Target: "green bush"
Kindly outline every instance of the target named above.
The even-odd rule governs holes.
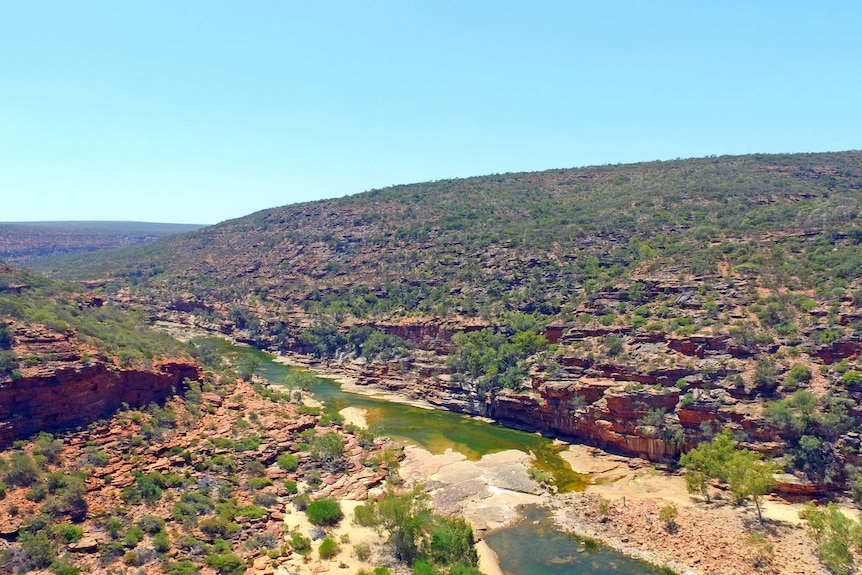
[[[310,496],[306,492],[298,495],[293,499],[293,503],[297,510],[301,511],[305,511],[311,502]]]
[[[162,571],[167,575],[197,575],[200,573],[199,569],[195,564],[188,560],[183,560],[176,562],[164,562],[162,565]]]
[[[844,385],[849,386],[857,386],[862,385],[862,372],[854,370],[850,370],[843,374],[841,381]]]
[[[329,498],[324,498],[318,500],[312,501],[305,510],[308,519],[312,524],[320,526],[337,524],[343,517],[340,505],[336,500]]]
[[[360,504],[354,508],[354,523],[361,526],[371,527],[379,524],[379,520],[373,505]]]
[[[106,530],[111,537],[115,539],[119,536],[119,534],[123,527],[123,522],[119,518],[115,517],[111,517],[106,520],[105,526]]]
[[[284,480],[284,486],[288,494],[295,495],[298,491],[297,481],[292,480]]]
[[[295,551],[303,555],[309,553],[311,549],[311,539],[296,531],[292,531],[290,535],[289,544]]]
[[[47,495],[48,491],[47,486],[43,483],[34,483],[31,487],[25,494],[25,498],[29,500],[37,503],[43,501]]]
[[[58,559],[51,563],[49,568],[54,575],[79,575],[81,570],[75,567],[64,560]]]
[[[39,477],[39,470],[33,458],[28,454],[22,451],[14,451],[10,457],[9,468],[6,473],[5,482],[10,485],[14,485],[22,487],[28,487],[34,483]]]
[[[439,575],[439,571],[436,570],[432,567],[423,561],[416,561],[413,565],[412,571],[412,575]]]
[[[236,533],[241,530],[241,527],[237,524],[223,517],[212,517],[199,521],[199,528],[205,533],[210,536],[215,536],[228,537]]]
[[[212,553],[206,557],[206,564],[215,569],[222,575],[240,575],[244,574],[246,568],[246,564],[244,560],[230,551],[219,554]]]
[[[237,511],[237,515],[254,519],[258,519],[266,516],[268,512],[265,508],[260,507],[256,505],[250,505],[241,507]]]
[[[298,459],[295,455],[286,453],[279,456],[277,460],[277,465],[286,471],[291,472],[295,471],[298,467],[299,463]]]
[[[604,342],[604,346],[607,353],[611,356],[618,356],[623,351],[624,347],[624,343],[622,339],[615,335],[612,334],[605,337]]]
[[[83,529],[77,525],[64,523],[55,526],[54,530],[57,535],[63,542],[68,544],[80,540],[83,535]]]
[[[160,553],[164,553],[169,550],[171,546],[169,537],[165,531],[160,531],[152,537],[152,543],[153,547],[156,551]]]
[[[361,542],[353,545],[353,550],[355,557],[361,561],[366,561],[370,557],[371,553],[371,548],[369,544],[365,542]]]
[[[253,477],[248,480],[248,487],[253,490],[259,490],[272,485],[271,479],[264,477]]]
[[[0,323],[0,350],[5,350],[9,349],[13,346],[14,342],[14,331],[10,325],[4,321]]]
[[[134,547],[143,540],[144,536],[144,531],[140,527],[136,526],[131,526],[126,532],[123,539],[123,543],[128,547]]]
[[[138,520],[137,525],[139,527],[145,532],[152,535],[157,533],[163,530],[165,525],[165,520],[160,517],[152,515],[145,515]]]
[[[34,565],[38,568],[43,568],[49,566],[56,558],[57,553],[49,533],[50,529],[44,529],[33,533],[23,533],[19,538],[19,542],[23,551]]]
[[[273,493],[269,492],[259,493],[254,495],[253,500],[254,504],[262,507],[269,508],[276,504],[278,499],[277,495]]]
[[[328,536],[323,539],[318,549],[319,554],[321,559],[330,559],[336,555],[339,551],[339,547],[335,540]]]

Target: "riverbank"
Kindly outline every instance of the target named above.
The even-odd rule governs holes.
[[[682,475],[669,473],[655,467],[645,460],[614,455],[584,445],[572,445],[560,454],[574,471],[590,475],[592,479],[584,492],[547,496],[539,501],[553,510],[556,522],[561,529],[598,539],[627,554],[687,574],[753,575],[763,573],[782,575],[811,575],[825,573],[815,554],[813,541],[807,536],[799,518],[800,504],[791,504],[775,496],[764,499],[765,528],[759,528],[753,506],[733,506],[726,495],[719,492],[711,505],[689,495]],[[280,362],[310,369],[322,377],[327,377],[348,385],[351,392],[414,405],[415,401],[367,386],[358,386],[347,373],[289,358],[280,358]],[[470,501],[468,496],[457,506],[447,505],[446,497],[435,503],[441,511],[456,512],[468,518],[484,512],[482,496]],[[669,504],[677,508],[677,530],[670,534],[658,517],[660,510]],[[744,543],[756,532],[763,532],[765,544]],[[530,465],[528,456],[525,460],[511,462],[510,467],[526,470]],[[435,474],[420,465],[418,477],[428,478]],[[418,458],[430,463],[437,457],[427,452]],[[513,523],[518,517],[516,506],[506,520]],[[442,465],[464,465],[457,458]],[[475,482],[467,484],[478,493],[481,487]],[[494,570],[500,568],[491,558]]]
[[[559,495],[550,500],[555,522],[563,529],[598,539],[631,556],[671,568],[681,574],[753,575],[767,573],[778,575],[812,575],[825,573],[816,556],[813,542],[807,534],[799,513],[805,506],[772,496],[763,499],[764,526],[759,526],[754,505],[736,506],[726,492],[716,491],[710,503],[688,494],[682,474],[671,474],[658,469],[645,460],[616,456],[588,446],[574,445],[562,455],[575,469],[593,474],[593,482],[584,492]],[[662,508],[671,505],[676,508],[675,529],[668,529],[659,516]],[[756,542],[755,532],[763,535],[762,542]]]
[[[523,452],[512,450],[486,456],[477,461],[469,461],[463,454],[450,450],[436,455],[425,449],[415,446],[405,446],[405,458],[401,463],[399,473],[406,482],[420,482],[426,484],[435,512],[448,516],[457,515],[463,516],[473,527],[479,538],[476,548],[479,559],[479,569],[486,575],[504,575],[495,552],[480,538],[485,531],[504,527],[519,519],[517,508],[522,505],[540,503],[543,499],[541,487],[528,476],[529,456]],[[365,410],[354,407],[348,407],[339,411],[345,422],[361,427],[367,427]]]

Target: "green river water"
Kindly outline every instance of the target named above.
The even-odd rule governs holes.
[[[515,430],[460,414],[441,410],[431,410],[393,402],[371,396],[343,392],[339,384],[324,378],[319,378],[310,392],[329,409],[338,410],[351,406],[365,410],[368,424],[382,435],[418,445],[434,453],[441,453],[449,447],[475,460],[486,454],[511,449],[532,453],[535,457],[534,466],[553,475],[555,484],[560,491],[583,490],[589,478],[573,472],[558,453],[565,447],[537,434]],[[537,508],[526,508],[525,517],[518,525],[487,535],[486,540],[499,556],[501,567],[509,575],[610,575],[659,574],[663,572],[645,563],[631,559],[610,549],[593,549],[582,541],[557,530],[545,511]],[[260,362],[256,372],[274,384],[284,382],[288,372],[294,368],[275,362],[270,354],[249,347],[233,345],[224,340],[219,340],[220,352],[235,361],[245,355],[252,355]]]

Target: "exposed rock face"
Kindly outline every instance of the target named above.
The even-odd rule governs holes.
[[[6,445],[17,439],[40,431],[67,427],[91,421],[125,404],[140,406],[163,399],[181,386],[185,378],[198,379],[201,373],[195,364],[186,362],[167,362],[155,365],[152,370],[138,369],[117,369],[101,363],[83,363],[76,362],[56,370],[47,370],[15,380],[9,380],[0,385],[0,445]]]
[[[659,461],[678,454],[678,446],[653,436],[654,430],[638,424],[638,420],[655,410],[672,411],[679,398],[678,390],[670,388],[659,391],[646,389],[628,391],[618,390],[603,392],[603,397],[585,408],[575,409],[574,397],[577,393],[592,396],[603,389],[608,390],[615,383],[609,380],[590,380],[584,383],[572,383],[568,385],[557,383],[539,385],[536,393],[520,394],[505,390],[497,394],[489,407],[489,415],[509,426],[538,430],[580,439],[615,451]]]
[[[12,322],[15,333],[15,343],[12,350],[21,367],[14,375],[0,375],[0,447],[42,430],[54,430],[88,423],[126,404],[136,407],[164,399],[175,391],[180,391],[185,379],[198,380],[201,376],[200,368],[190,358],[167,359],[126,367],[117,366],[114,359],[78,338],[73,330],[58,332],[43,324]],[[80,305],[100,307],[101,299],[90,296]]]

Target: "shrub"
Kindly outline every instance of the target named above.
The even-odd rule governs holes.
[[[298,487],[296,481],[292,480],[284,480],[284,486],[288,494],[295,495],[298,491]]]
[[[310,502],[305,511],[308,518],[311,523],[319,526],[336,524],[344,517],[339,504],[336,500],[329,498],[325,498]]]
[[[44,456],[47,461],[53,463],[57,463],[63,445],[63,441],[59,439],[54,439],[53,435],[44,431],[39,433],[34,443],[34,452],[35,454]]]
[[[121,531],[123,526],[123,522],[119,518],[115,517],[111,517],[107,519],[105,524],[105,528],[108,533],[112,538],[116,539]]]
[[[241,575],[245,572],[246,566],[245,562],[240,557],[229,551],[221,554],[211,554],[206,557],[206,563],[223,575]]]
[[[311,502],[310,496],[306,493],[303,493],[296,496],[293,500],[294,505],[298,511],[302,511],[306,510],[306,509]]]
[[[43,483],[34,483],[31,487],[25,494],[25,498],[29,500],[37,503],[43,501],[47,495],[48,490],[47,486]]]
[[[423,561],[416,561],[413,566],[412,571],[412,575],[439,575],[439,572],[434,569],[429,565]]]
[[[27,487],[33,484],[39,478],[39,470],[35,462],[30,455],[22,451],[14,451],[11,456],[9,467],[5,479],[6,483],[23,487]]]
[[[248,487],[253,490],[259,490],[272,485],[271,479],[264,477],[253,477],[248,480]]]
[[[47,567],[56,559],[57,554],[48,532],[50,529],[43,529],[34,533],[24,532],[19,538],[19,542],[23,551],[38,570]]]
[[[11,326],[5,322],[0,323],[0,350],[5,350],[9,349],[13,346],[14,342],[14,331]]]
[[[164,519],[153,515],[145,515],[137,522],[137,526],[141,528],[145,532],[152,535],[157,533],[163,530],[165,525]]]
[[[607,335],[604,340],[604,345],[607,352],[610,356],[618,356],[623,350],[624,344],[622,339],[615,335]]]
[[[316,437],[311,441],[310,446],[311,454],[314,459],[326,463],[332,463],[339,460],[343,456],[344,450],[344,444],[341,435],[337,433],[331,432]]]
[[[273,506],[277,501],[277,497],[274,493],[268,492],[265,492],[256,494],[253,499],[254,504],[257,505],[268,508]]]
[[[168,575],[199,575],[199,569],[195,564],[188,560],[183,560],[178,562],[164,562],[162,565],[162,571]]]
[[[143,540],[144,536],[144,531],[140,527],[136,526],[131,526],[126,532],[124,536],[123,541],[124,545],[130,547],[134,547]]]
[[[233,522],[229,521],[223,517],[210,517],[199,522],[200,529],[209,536],[220,536],[224,537],[233,535],[241,529],[239,525]]]
[[[664,524],[665,528],[668,533],[675,533],[677,529],[676,519],[678,515],[678,510],[673,504],[662,507],[659,513],[659,519]]]
[[[258,519],[267,516],[267,510],[263,508],[256,505],[250,505],[242,507],[237,510],[237,515],[247,517],[253,519]]]
[[[295,471],[298,467],[299,464],[298,459],[295,455],[291,454],[283,454],[278,457],[277,461],[277,465],[286,471],[291,472]]]
[[[265,474],[265,466],[259,461],[254,460],[246,463],[245,466],[246,471],[250,477],[263,477]]]
[[[143,564],[141,558],[138,553],[132,550],[129,550],[123,555],[122,560],[126,565],[133,566],[139,566]]]
[[[81,570],[75,567],[63,560],[59,559],[53,562],[48,568],[56,575],[79,575]]]
[[[65,543],[72,543],[80,540],[83,535],[83,529],[76,525],[65,523],[54,526],[54,530],[58,537]]]
[[[849,386],[859,386],[862,382],[862,372],[854,370],[850,370],[843,374],[842,379],[842,384]]]
[[[371,552],[371,548],[369,544],[364,542],[353,544],[353,550],[355,557],[361,561],[366,561],[370,556]]]
[[[303,555],[309,553],[311,549],[311,539],[296,531],[292,531],[290,535],[289,544],[295,551]]]
[[[355,507],[354,510],[354,518],[353,522],[358,525],[363,526],[370,527],[378,525],[379,521],[376,513],[374,507],[370,505],[363,504]]]
[[[318,549],[319,554],[321,559],[330,559],[336,555],[339,551],[339,547],[335,540],[328,536],[323,539]]]
[[[153,548],[160,553],[164,553],[169,550],[171,545],[169,537],[165,531],[160,531],[154,535],[152,539]]]

